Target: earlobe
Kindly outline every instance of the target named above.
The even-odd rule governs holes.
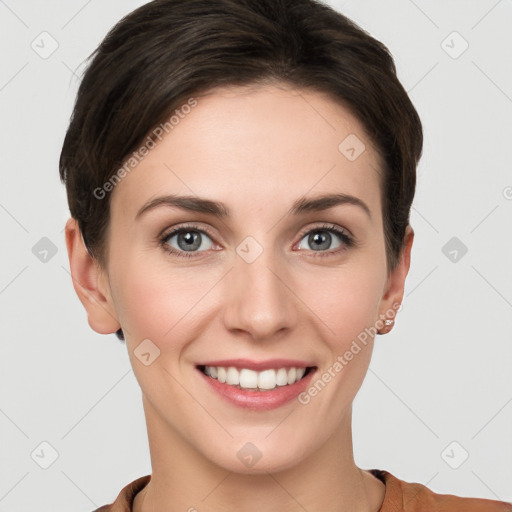
[[[95,331],[101,334],[109,334],[117,331],[120,327],[110,292],[108,280],[96,259],[91,256],[86,247],[76,219],[69,218],[64,229],[73,286],[87,313],[89,326]]]
[[[379,318],[383,326],[378,330],[378,334],[385,334],[389,332],[395,324],[395,316],[402,302],[404,293],[405,282],[410,266],[410,257],[414,236],[414,232],[411,226],[408,225],[405,232],[403,245],[397,265],[390,273],[387,280],[386,289],[382,299],[379,314]]]

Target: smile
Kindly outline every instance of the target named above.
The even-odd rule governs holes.
[[[267,411],[278,408],[295,400],[310,384],[316,373],[318,368],[313,361],[306,361],[287,359],[275,359],[263,361],[256,361],[249,359],[223,359],[225,360],[203,361],[196,365],[196,371],[206,385],[209,393],[213,393],[228,403],[239,408],[248,409],[255,411]]]
[[[198,368],[205,374],[221,383],[241,389],[251,390],[268,391],[274,390],[277,387],[289,386],[301,380],[308,374],[312,367],[292,367],[288,368],[284,367],[259,371],[246,368],[238,368],[231,366],[227,367],[221,366],[211,366],[203,365]]]

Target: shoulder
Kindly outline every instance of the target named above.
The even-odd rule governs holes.
[[[92,512],[131,512],[133,501],[137,493],[141,491],[149,482],[151,478],[151,475],[146,475],[135,480],[124,487],[120,492],[115,501],[111,504],[102,506]]]
[[[390,473],[383,470],[373,469],[368,471],[385,484],[386,489],[383,503],[379,512],[457,512],[461,511],[468,512],[512,512],[512,503],[486,499],[461,497],[449,494],[437,494],[422,484],[413,482],[407,482],[399,479]]]

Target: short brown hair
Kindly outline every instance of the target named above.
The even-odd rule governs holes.
[[[60,157],[60,176],[66,187],[70,213],[77,221],[89,252],[105,267],[108,260],[106,234],[110,216],[110,194],[100,199],[93,191],[104,185],[157,126],[165,122],[174,110],[190,98],[220,86],[262,84],[280,82],[325,93],[348,108],[362,123],[383,161],[381,193],[388,268],[393,269],[397,263],[403,244],[416,185],[416,167],[422,153],[423,135],[420,119],[406,92],[397,77],[393,58],[386,47],[342,14],[316,0],[155,0],[138,8],[117,23],[94,52],[81,82]]]

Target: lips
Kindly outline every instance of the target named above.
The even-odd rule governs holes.
[[[263,361],[255,361],[244,359],[224,360],[209,361],[196,366],[210,387],[228,401],[240,407],[265,410],[278,407],[291,400],[307,387],[312,375],[317,368],[313,363],[296,360],[284,359],[278,359]]]

